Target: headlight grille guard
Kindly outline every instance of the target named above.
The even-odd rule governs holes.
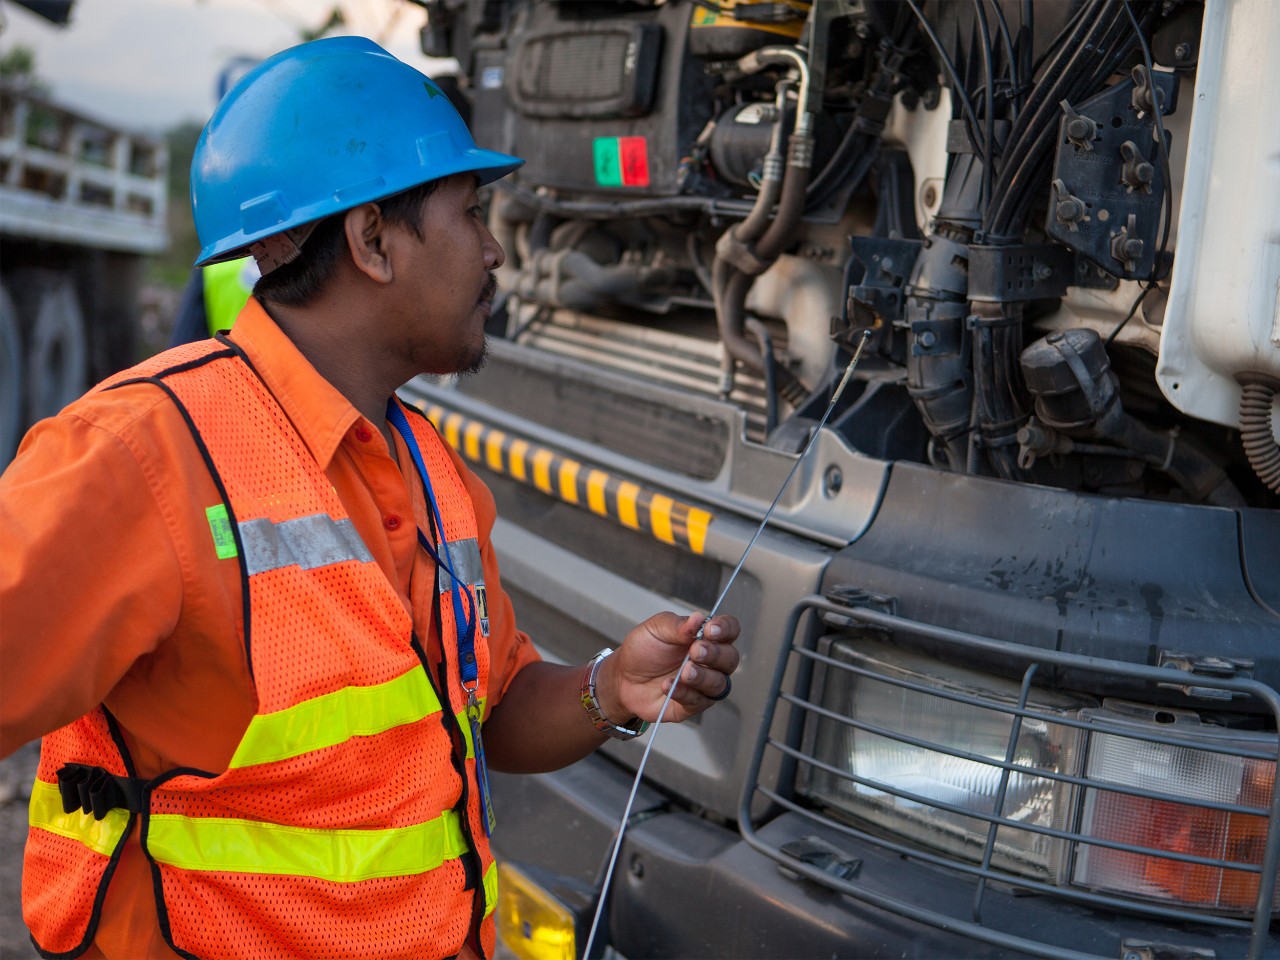
[[[1043,713],[1027,705],[1040,668],[1064,668],[1156,685],[1170,683],[1170,669],[1040,649],[924,623],[873,608],[844,606],[817,595],[803,598],[792,611],[771,686],[739,807],[740,832],[749,846],[816,883],[907,918],[997,946],[1062,960],[1085,960],[1096,956],[1017,936],[982,923],[982,903],[990,881],[1085,905],[1177,922],[1188,921],[1187,909],[1092,892],[1083,888],[1045,883],[992,866],[997,831],[1001,826],[1146,856],[1258,874],[1259,887],[1252,918],[1195,914],[1195,922],[1249,935],[1248,960],[1259,960],[1266,945],[1280,869],[1280,774],[1274,779],[1270,807],[1262,809],[1203,800],[1194,801],[1199,808],[1267,817],[1266,841],[1260,866],[1130,845],[965,809],[855,776],[826,764],[801,747],[806,715],[822,716],[902,743],[989,765],[1002,772],[993,810],[1002,810],[1010,774],[1027,772],[1013,760],[1023,720],[1041,721],[1171,746],[1269,762],[1280,767],[1276,754],[1177,736],[1137,732],[1130,726]],[[913,860],[934,864],[971,876],[976,882],[971,919],[940,913],[886,895],[793,858],[755,832],[751,808],[757,795],[814,823]],[[1007,714],[1012,718],[1005,761],[979,756],[835,714],[805,697],[817,667],[859,673],[907,689]],[[834,627],[879,629],[921,637],[965,651],[981,650],[1025,665],[1017,705],[876,674],[817,652],[821,629],[801,629],[806,617],[824,619]],[[949,810],[988,824],[982,863],[972,863],[895,841],[828,816],[796,801],[793,790],[797,765],[806,764],[940,810]],[[1196,675],[1196,684],[1251,698],[1271,711],[1280,730],[1280,693],[1256,680]],[[1187,802],[1187,798],[1061,772],[1036,770],[1036,777],[1157,801]],[[782,758],[777,790],[758,782],[765,756],[771,750]],[[792,659],[796,660],[792,690],[782,690]],[[784,724],[775,724],[780,704],[785,708]],[[782,739],[772,734],[777,725]]]

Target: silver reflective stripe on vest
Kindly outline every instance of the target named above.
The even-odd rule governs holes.
[[[455,574],[467,585],[482,584],[484,579],[481,557],[477,541],[474,537],[467,539],[448,543],[449,562]],[[441,591],[451,590],[451,579],[448,571],[441,570]]]
[[[252,575],[292,565],[296,565],[305,570],[349,560],[371,562],[373,558],[349,518],[337,521],[326,514],[317,514],[278,523],[262,518],[239,523],[248,575]]]

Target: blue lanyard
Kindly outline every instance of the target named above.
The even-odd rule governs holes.
[[[419,527],[417,533],[419,542],[437,565],[438,571],[442,569],[449,575],[456,630],[458,640],[459,668],[464,688],[474,698],[478,672],[474,648],[476,624],[475,603],[468,584],[463,583],[451,565],[444,525],[422,455],[404,412],[393,398],[388,401],[387,418],[403,439],[422,481],[425,495],[430,507],[439,543],[438,549]]]

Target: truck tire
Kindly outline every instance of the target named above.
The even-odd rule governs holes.
[[[85,392],[88,367],[88,348],[85,322],[72,280],[64,275],[41,272],[35,311],[30,334],[27,359],[28,411],[31,423],[53,415]]]
[[[23,404],[25,379],[22,344],[16,308],[5,287],[0,286],[0,470],[8,464],[16,451],[24,427]]]

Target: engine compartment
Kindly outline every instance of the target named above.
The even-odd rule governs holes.
[[[1280,375],[1280,349],[1260,322],[1223,317],[1220,336],[1244,337],[1237,369],[1158,375],[1166,317],[1179,312],[1177,242],[1183,223],[1200,233],[1214,206],[1203,188],[1183,204],[1183,181],[1199,178],[1194,90],[1224,71],[1222,42],[1201,56],[1201,36],[1229,34],[1222,11],[1196,2],[948,3],[928,2],[549,2],[430,3],[425,52],[457,57],[478,143],[529,160],[492,198],[490,225],[508,253],[505,306],[493,334],[630,378],[729,402],[744,413],[745,443],[798,452],[826,404],[856,340],[869,330],[870,348],[832,424],[856,450],[881,459],[923,462],[943,470],[1107,495],[1234,507],[1280,507],[1280,451],[1272,424]],[[1213,403],[1186,404],[1197,376]],[[1240,240],[1266,251],[1276,243],[1264,236]],[[1267,287],[1266,275],[1240,281]]]

